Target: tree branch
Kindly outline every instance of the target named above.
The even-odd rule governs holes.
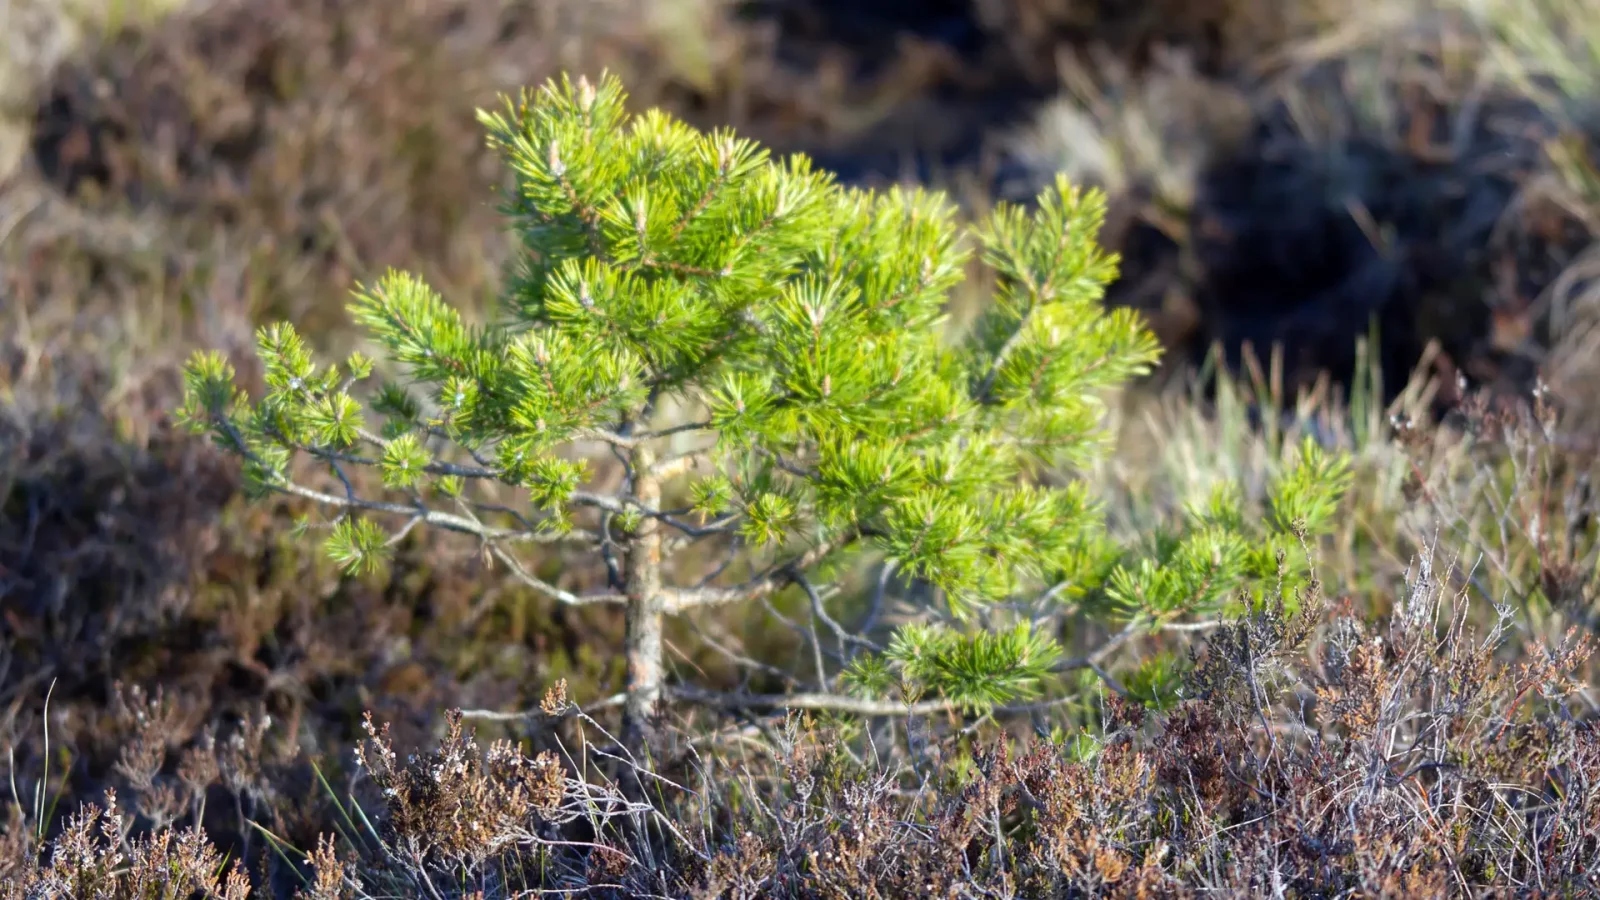
[[[1139,633],[1139,623],[1131,620],[1126,626],[1109,638],[1093,651],[1085,655],[1065,660],[1052,667],[1051,672],[1059,673],[1087,668],[1098,668],[1109,656]]]
[[[902,701],[878,700],[818,692],[761,695],[724,693],[685,686],[674,686],[667,689],[668,694],[679,700],[734,710],[769,708],[836,712],[867,716],[898,717],[922,716],[957,708],[946,699],[926,700],[910,703]],[[514,722],[548,718],[540,708],[508,712],[478,709],[460,711],[463,718],[500,722]],[[1009,715],[1031,713],[1050,709],[1079,699],[1074,696],[997,707],[987,715]],[[616,694],[583,708],[588,712],[621,706],[625,694]]]
[[[538,540],[540,535],[513,529],[491,529],[466,517],[421,507],[402,504],[368,500],[352,496],[343,497],[306,487],[288,480],[270,484],[274,490],[338,508],[391,513],[420,519],[424,523],[462,533],[474,535],[488,541],[507,540]]]
[[[590,440],[602,442],[622,450],[631,450],[641,442],[642,438],[632,437],[602,429],[589,428],[575,430],[572,436],[574,440]]]
[[[502,474],[498,469],[464,466],[443,462],[434,462],[422,467],[420,470],[428,474],[446,475],[478,479],[498,479]],[[380,460],[355,454],[324,448],[311,447],[290,442],[289,446],[302,451],[316,458],[332,461],[345,462],[377,468],[382,466]]]
[[[742,514],[735,513],[701,526],[696,533],[681,533],[663,541],[663,557],[671,557],[702,538],[734,533],[733,524],[741,518]]]
[[[810,567],[829,554],[854,542],[860,534],[850,533],[836,539],[823,541],[794,559],[770,569],[763,575],[733,587],[663,588],[668,613],[679,613],[699,607],[731,604],[769,595],[793,582],[793,573]]]
[[[973,398],[980,403],[987,403],[1000,371],[1006,360],[1020,342],[1033,313],[1031,306],[1029,311],[1020,318],[1016,329],[999,348]]]
[[[691,537],[701,537],[724,532],[724,529],[697,526],[681,520],[675,516],[693,511],[689,509],[663,511],[651,507],[631,497],[619,497],[580,491],[569,494],[568,501],[575,505],[595,508],[621,516],[631,510],[649,518],[657,520]]]
[[[574,594],[556,587],[538,578],[528,571],[513,557],[497,544],[490,542],[488,546],[492,554],[506,564],[517,580],[566,605],[580,606],[603,603],[624,604],[629,599],[624,595],[615,593],[595,594]]]
[[[947,699],[926,700],[910,703],[899,701],[858,698],[845,695],[815,692],[786,694],[748,695],[715,692],[680,686],[668,690],[674,697],[685,701],[734,710],[765,708],[835,712],[867,716],[904,717],[927,715],[943,711],[957,711],[957,707]],[[996,707],[986,715],[1014,715],[1043,711],[1077,700],[1077,695]]]
[[[945,699],[919,701],[914,703],[867,699],[827,693],[805,693],[762,695],[743,695],[719,693],[684,687],[674,687],[669,692],[678,699],[728,709],[769,708],[796,709],[838,712],[869,716],[893,716],[900,717],[926,715],[954,707]]]
[[[839,653],[842,658],[846,655],[846,645],[851,644],[865,648],[874,652],[883,652],[884,648],[867,638],[849,633],[827,612],[824,600],[820,593],[798,569],[791,568],[789,577],[805,591],[811,603],[814,615],[821,619],[834,635],[839,645]]]
[[[693,431],[708,430],[711,426],[711,421],[696,421],[666,428],[657,431],[643,432],[635,436],[635,440],[653,440]]]
[[[709,455],[709,451],[696,451],[665,459],[655,465],[652,469],[652,474],[657,478],[663,481],[669,480],[685,474],[699,466]]]
[[[1138,621],[1131,621],[1091,652],[1085,655],[1064,660],[1051,668],[1051,673],[1062,673],[1086,668],[1092,670],[1106,685],[1119,694],[1129,697],[1129,691],[1103,667],[1104,662],[1118,649],[1141,632]],[[1216,627],[1222,623],[1209,620],[1193,623],[1169,623],[1161,626],[1159,630],[1175,632],[1194,632]]]
[[[274,490],[338,508],[374,512],[382,512],[408,516],[408,528],[417,524],[429,524],[460,533],[469,534],[490,542],[534,543],[549,544],[565,542],[592,541],[594,536],[588,532],[580,530],[564,533],[542,533],[529,529],[512,529],[490,528],[471,518],[428,508],[420,504],[414,505],[368,500],[352,495],[341,497],[285,480],[268,485]]]

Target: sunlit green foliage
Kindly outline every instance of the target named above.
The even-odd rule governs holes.
[[[1155,620],[1214,605],[1269,564],[1280,543],[1257,540],[1219,496],[1210,520],[1119,565],[1083,483],[1059,476],[1103,453],[1103,394],[1151,366],[1158,346],[1132,310],[1105,310],[1101,296],[1118,263],[1096,245],[1106,199],[1059,180],[1029,209],[1003,204],[969,231],[945,196],[920,190],[867,191],[843,188],[801,156],[782,160],[724,130],[704,134],[657,111],[631,117],[617,80],[552,82],[480,117],[516,176],[503,210],[525,247],[496,325],[474,326],[418,277],[395,272],[357,290],[351,310],[382,352],[384,380],[360,403],[352,392],[375,368],[363,357],[320,369],[291,325],[273,325],[259,335],[268,392],[253,404],[232,386],[233,371],[215,354],[197,354],[189,368],[185,419],[246,460],[248,477],[259,490],[290,490],[341,508],[327,547],[351,571],[378,565],[387,545],[365,514],[446,524],[498,548],[545,533],[572,536],[580,514],[600,518],[593,549],[633,549],[640,522],[653,518],[684,542],[722,538],[781,575],[808,548],[871,548],[943,598],[937,624],[902,628],[883,658],[858,658],[856,675],[881,687],[888,674],[975,709],[1034,694],[1059,654],[1053,636],[994,604],[1054,585],[1058,604],[1093,593],[1108,572],[1112,599]],[[1318,529],[1337,493],[1338,464],[1317,458],[1283,484],[1268,535]],[[976,252],[996,278],[995,300],[974,329],[958,334],[946,325],[945,306]],[[616,494],[591,494],[594,467],[568,451],[582,442],[607,444],[631,465]],[[472,511],[469,483],[487,481],[523,491],[506,524],[488,525],[490,510],[446,514],[448,505]],[[682,484],[700,524],[640,499],[639,485],[657,478]],[[290,481],[290,459],[299,453],[325,462],[341,484],[310,490]],[[344,466],[374,465],[394,499],[357,498]],[[614,572],[614,598],[638,593]],[[670,587],[687,607],[699,586]]]

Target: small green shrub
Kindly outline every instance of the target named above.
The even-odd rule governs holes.
[[[231,365],[215,352],[191,360],[182,419],[243,459],[251,486],[312,499],[334,510],[326,547],[351,573],[381,565],[395,539],[376,517],[469,533],[519,581],[568,605],[619,604],[628,611],[626,731],[640,736],[665,690],[663,617],[770,597],[793,584],[801,588],[852,677],[829,674],[818,640],[816,693],[831,697],[841,679],[871,694],[899,683],[911,693],[979,711],[1032,695],[1063,662],[1053,634],[1038,625],[1110,577],[1110,595],[1122,614],[1161,622],[1224,597],[1245,576],[1272,576],[1284,549],[1271,540],[1250,545],[1222,497],[1209,518],[1164,542],[1166,554],[1121,567],[1082,479],[1061,475],[1103,451],[1102,394],[1153,363],[1158,346],[1130,310],[1105,311],[1100,297],[1117,264],[1095,244],[1105,201],[1059,179],[1031,212],[1004,204],[977,226],[963,230],[945,198],[918,190],[845,190],[801,156],[780,161],[726,131],[702,134],[658,111],[630,117],[618,80],[554,82],[480,117],[517,177],[503,208],[525,252],[504,297],[502,322],[474,327],[417,277],[395,272],[357,291],[351,311],[380,347],[386,374],[364,405],[352,391],[375,374],[374,363],[358,353],[342,366],[320,366],[290,324],[265,327],[257,339],[269,390],[254,403],[235,386]],[[874,552],[928,596],[886,645],[849,633],[830,614],[809,572],[858,560]],[[1308,445],[1309,467],[1285,477],[1271,528],[1287,536],[1329,519],[1344,469]],[[537,576],[518,551],[530,545],[578,545],[605,562],[606,586],[576,593]],[[960,333],[945,320],[946,299],[969,263],[969,235],[999,285],[990,310]],[[330,483],[312,487],[290,477],[297,455],[325,464]],[[595,448],[620,461],[620,484],[605,486],[588,465]],[[388,496],[364,496],[346,470],[380,469]]]

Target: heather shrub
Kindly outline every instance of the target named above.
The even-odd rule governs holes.
[[[1515,650],[1510,608],[1477,610],[1466,589],[1450,587],[1448,557],[1422,559],[1390,615],[1327,601],[1316,581],[1229,618],[1194,649],[1177,704],[1158,710],[1109,690],[1094,704],[1088,729],[1075,735],[1022,737],[1003,729],[923,731],[924,739],[887,740],[794,713],[756,729],[704,730],[700,747],[652,772],[651,801],[631,800],[595,766],[607,755],[604,729],[553,688],[530,733],[554,749],[533,754],[506,741],[483,747],[455,715],[434,751],[407,754],[375,723],[357,755],[367,786],[327,816],[327,835],[313,844],[271,840],[271,854],[298,874],[267,895],[327,899],[402,896],[503,898],[569,891],[599,896],[746,897],[1053,896],[1257,896],[1279,890],[1291,896],[1585,896],[1600,886],[1593,862],[1600,845],[1600,735],[1581,705],[1581,673],[1591,642],[1575,635]],[[4,897],[93,887],[107,897],[149,896],[151,885],[178,889],[159,896],[246,896],[243,873],[226,875],[202,833],[175,824],[148,838],[132,838],[115,805],[85,809],[44,849],[33,843],[15,807],[1,864]],[[184,771],[205,780],[207,761],[192,756]]]

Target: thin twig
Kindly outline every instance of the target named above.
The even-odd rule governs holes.
[[[506,564],[516,578],[527,585],[566,605],[578,606],[604,603],[621,604],[627,603],[628,599],[625,595],[616,593],[592,594],[574,594],[556,587],[538,578],[526,570],[514,557],[507,553],[498,544],[490,543],[489,548],[492,554]]]
[[[734,587],[665,588],[665,610],[670,613],[677,613],[694,608],[735,603],[771,595],[792,582],[794,573],[810,567],[832,552],[854,542],[860,535],[852,532],[833,539],[824,540],[794,559],[769,569],[767,573]]]

